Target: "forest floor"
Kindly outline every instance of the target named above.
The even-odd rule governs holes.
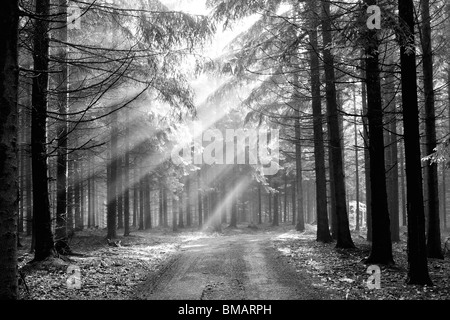
[[[407,267],[405,237],[402,233],[402,241],[393,245],[395,265],[391,267],[381,266],[381,289],[369,289],[366,283],[368,277],[367,266],[361,261],[370,254],[370,244],[359,234],[351,232],[357,249],[337,250],[334,243],[324,244],[315,241],[315,226],[307,225],[306,232],[298,233],[289,223],[277,227],[262,225],[255,230],[242,225],[237,229],[224,228],[222,233],[201,232],[194,229],[185,229],[175,233],[168,229],[156,228],[149,231],[132,231],[132,236],[117,238],[122,242],[119,247],[108,246],[105,236],[105,230],[87,230],[77,233],[72,239],[70,245],[73,251],[84,255],[62,260],[58,259],[39,263],[30,263],[33,257],[29,252],[30,237],[21,238],[23,247],[19,249],[19,266],[22,276],[20,288],[21,300],[114,300],[149,299],[316,299],[319,295],[322,299],[377,300],[405,300],[418,299],[431,300],[450,299],[450,254],[443,260],[429,259],[429,270],[434,286],[428,287],[406,285]],[[76,266],[81,274],[81,289],[70,289],[67,283],[69,266]],[[193,279],[200,285],[195,289]],[[273,289],[264,291],[264,285]],[[297,277],[300,282],[291,281]],[[279,269],[278,275],[272,272]],[[294,286],[303,286],[298,290]],[[183,286],[187,295],[183,295]],[[278,292],[278,296],[271,293]]]

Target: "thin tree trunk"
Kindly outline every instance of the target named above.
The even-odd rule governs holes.
[[[124,149],[125,155],[124,159],[123,178],[124,191],[123,196],[124,204],[123,202],[124,214],[124,236],[129,236],[130,234],[130,185],[131,187],[130,178],[130,173],[129,175],[130,167],[130,147],[129,142],[130,144],[129,138],[130,140],[129,133],[129,111],[127,108],[126,113],[126,117],[125,140],[125,144]]]
[[[186,201],[186,226],[189,227],[191,226],[191,198],[190,181],[190,177],[189,174],[186,178],[185,182],[186,184],[186,192],[187,196]]]
[[[143,179],[145,184],[144,191],[144,198],[143,196],[144,204],[144,214],[145,220],[144,227],[146,230],[152,228],[151,213],[151,208],[150,181],[150,176],[148,173]]]
[[[107,182],[108,193],[107,208],[107,238],[112,239],[116,238],[117,220],[117,193],[118,153],[118,116],[117,112],[113,112],[112,116],[111,127],[110,156],[109,171],[110,169],[109,179]]]
[[[232,207],[229,227],[236,228],[237,226],[237,213],[238,215],[237,209],[238,211],[237,204],[237,191],[239,190],[236,190],[237,184],[237,177],[236,166],[233,166],[232,173]]]
[[[366,206],[366,223],[367,233],[366,237],[367,241],[372,241],[372,224],[371,195],[372,193],[371,189],[370,176],[370,166],[369,141],[368,131],[367,114],[367,93],[366,84],[364,81],[361,83],[362,107],[363,133],[364,143],[364,155],[365,177],[365,184]],[[365,63],[363,58],[362,61],[362,77],[365,78]]]
[[[201,170],[199,170],[197,174],[197,189],[198,209],[198,215],[199,227],[201,230],[203,223],[203,215],[202,196],[202,187],[201,174]]]
[[[123,226],[123,167],[122,155],[118,154],[117,163],[117,187],[116,185],[117,191],[117,228],[122,230]]]
[[[284,222],[287,222],[287,174],[285,170],[284,177],[284,204],[283,202],[284,210]]]
[[[258,224],[262,224],[262,189],[261,191],[262,187],[260,183],[258,186]],[[293,196],[294,198],[295,200],[295,196]],[[294,214],[295,216],[295,213]]]
[[[92,214],[92,209],[91,205],[92,199],[92,186],[91,181],[92,181],[90,176],[91,170],[91,163],[89,159],[87,162],[88,167],[87,190],[88,207],[87,208],[88,228],[92,228],[93,227]]]
[[[276,182],[274,182],[273,187],[276,191],[274,194],[274,198],[273,203],[274,208],[273,215],[272,226],[279,226],[279,196],[278,183]]]
[[[268,215],[268,222],[271,223],[272,223],[272,194],[270,191],[268,194],[268,208],[269,206]]]
[[[446,214],[446,170],[445,163],[443,163],[442,168],[442,201],[443,215],[442,213],[443,221],[443,229],[445,230],[447,229]]]
[[[400,174],[401,194],[401,198],[402,218],[402,226],[406,226],[407,224],[406,203],[406,197],[405,182],[405,178],[404,157],[404,148],[403,143],[400,148],[400,154],[399,158],[400,164],[400,170],[401,174]]]
[[[60,62],[57,66],[61,69],[56,78],[57,86],[57,100],[59,115],[59,119],[57,131],[57,152],[56,211],[56,216],[55,243],[58,253],[63,254],[70,253],[70,248],[67,241],[67,144],[68,146],[67,137],[68,132],[67,123],[68,101],[68,75],[67,54],[67,47],[65,44],[67,41],[67,23],[65,18],[67,17],[67,0],[59,0],[58,12],[61,22],[57,24],[58,27],[57,36],[60,43],[57,48],[57,57]]]
[[[354,114],[355,114],[354,119],[354,136],[355,158],[355,194],[356,206],[355,210],[356,210],[355,216],[356,220],[355,229],[358,233],[360,229],[360,214],[359,201],[360,203],[359,194],[359,149],[358,142],[357,117],[356,96],[355,89],[353,92]]]
[[[84,221],[88,220],[86,219],[85,218],[85,197],[84,178],[84,163],[82,159],[80,159],[79,166],[80,172],[79,177],[80,181],[79,185],[80,189],[80,200],[79,204],[80,208],[80,214],[83,224],[83,228],[84,226]]]
[[[295,149],[296,165],[297,197],[298,204],[297,207],[298,210],[297,215],[297,219],[296,230],[301,232],[305,230],[304,219],[304,207],[303,190],[302,167],[302,152],[301,141],[300,112],[300,108],[299,101],[296,101],[295,106]],[[298,83],[298,75],[296,72],[294,82]],[[274,219],[274,225],[278,225],[278,216],[276,223]],[[274,216],[275,218],[275,211]],[[278,195],[277,198],[278,201]]]
[[[291,184],[292,206],[292,225],[296,226],[296,189],[295,184],[296,186],[296,180],[294,179]]]
[[[179,210],[179,201],[175,198],[178,196],[174,195],[172,198],[172,228],[173,232],[174,232],[178,231],[177,224],[177,213],[175,210],[175,209]]]
[[[137,224],[138,211],[139,209],[138,204],[139,194],[139,188],[137,170],[139,170],[135,167],[133,171],[133,227],[136,228]],[[136,161],[134,161],[135,166],[136,165]]]
[[[395,91],[394,62],[390,61],[390,66],[391,66],[387,72],[386,78],[387,102],[388,106],[386,108],[390,114],[388,122],[389,123],[387,135],[387,148],[389,157],[387,160],[387,168],[388,194],[388,205],[390,216],[391,241],[396,242],[400,241],[399,222],[399,176],[398,155],[397,132],[396,109]]]
[[[139,230],[144,230],[144,215],[145,209],[144,211],[145,191],[145,187],[144,170],[142,167],[143,164],[141,160],[141,165],[139,177],[140,177],[139,182]]]
[[[32,234],[32,180],[32,174],[31,159],[30,157],[31,151],[29,146],[27,146],[26,170],[26,211],[27,209],[26,216],[26,221],[27,219],[26,228],[26,232],[27,236],[33,235]],[[27,121],[27,128],[29,125],[29,121]],[[26,140],[29,141],[29,139]]]

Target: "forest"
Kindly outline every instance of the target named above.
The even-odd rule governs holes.
[[[450,300],[450,196],[448,172],[450,165],[450,2],[441,0],[99,0],[4,0],[0,18],[2,33],[0,47],[0,300]],[[178,314],[193,314],[187,305]]]

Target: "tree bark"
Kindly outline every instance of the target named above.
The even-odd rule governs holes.
[[[386,153],[387,157],[386,162],[388,201],[388,207],[390,215],[391,235],[391,241],[396,242],[400,241],[399,224],[399,176],[398,155],[397,132],[396,107],[395,86],[395,81],[394,74],[395,70],[393,61],[388,62],[390,66],[387,71],[386,80],[386,109],[389,115],[388,120],[388,130],[385,131],[387,144]]]
[[[296,230],[301,232],[305,230],[304,211],[303,187],[302,170],[302,152],[301,141],[300,112],[300,108],[299,101],[296,101],[295,106],[295,140],[296,174],[296,179],[297,185],[296,189],[297,193],[297,199],[298,203],[297,208],[297,219]],[[296,80],[293,81],[298,83],[298,74],[295,74]],[[277,217],[277,221],[274,220],[274,225],[278,225],[278,215]],[[275,219],[275,210],[274,212],[274,217]],[[278,195],[277,200],[278,202]]]
[[[9,0],[2,3],[2,9],[0,13],[0,24],[2,32],[2,40],[0,44],[0,67],[2,71],[0,75],[0,188],[0,300],[14,300],[18,298],[17,263],[17,224],[19,199],[17,158],[18,154],[17,143],[18,121],[18,81],[19,75],[17,46],[18,42],[18,0]]]
[[[199,170],[197,174],[197,189],[198,209],[198,217],[199,227],[201,230],[203,223],[203,215],[202,196],[202,187],[201,174],[201,170]]]
[[[390,230],[390,223],[386,187],[385,160],[383,130],[383,110],[382,106],[378,48],[379,44],[377,30],[367,30],[367,36],[366,57],[365,61],[366,67],[366,82],[367,86],[368,110],[367,114],[369,131],[370,176],[371,187],[372,237],[372,246],[370,255],[365,263],[380,264],[394,264]],[[366,5],[376,5],[375,0],[366,0]]]
[[[186,176],[185,185],[186,183],[186,192],[187,196],[186,201],[186,226],[189,227],[191,226],[191,198],[190,179],[190,175]]]
[[[124,218],[124,236],[129,236],[130,234],[130,185],[131,187],[130,178],[130,147],[129,142],[130,144],[129,138],[130,140],[129,133],[129,111],[127,108],[126,113],[126,117],[125,140],[125,146],[124,167],[123,172],[124,176],[123,180],[124,188],[123,198]]]
[[[345,178],[343,165],[342,148],[339,125],[338,109],[335,82],[334,58],[329,47],[332,43],[330,8],[330,2],[326,1],[322,1],[322,22],[323,44],[325,49],[323,50],[326,85],[326,93],[327,109],[329,128],[329,134],[331,153],[332,176],[330,177],[334,182],[335,204],[337,224],[337,239],[336,248],[355,248],[350,232],[349,225],[346,202]]]
[[[273,205],[273,215],[272,226],[279,226],[279,196],[278,183],[276,182],[274,182],[273,187],[276,191],[274,194]]]
[[[416,56],[415,51],[414,28],[414,6],[412,0],[403,0],[398,2],[399,15],[401,23],[404,24],[404,31],[406,35],[400,35],[400,51],[402,94],[405,151],[405,162],[406,172],[407,194],[408,236],[408,283],[420,285],[432,285],[428,270],[425,231],[425,224],[421,170],[419,122],[419,114],[417,94]]]
[[[356,199],[355,217],[356,221],[355,225],[355,229],[359,234],[360,228],[360,208],[359,204],[360,200],[359,195],[360,195],[359,190],[359,151],[358,142],[357,117],[356,96],[355,89],[353,92],[354,114],[355,114],[354,119],[354,133],[355,161],[355,201]]]
[[[366,207],[366,223],[367,233],[366,237],[367,241],[372,241],[372,223],[371,196],[370,171],[370,157],[368,145],[369,145],[368,127],[367,118],[367,92],[366,83],[363,81],[361,84],[362,106],[363,135],[364,141],[364,157],[365,179],[365,185]],[[364,70],[366,69],[364,59],[362,59],[362,78],[366,77]]]
[[[144,211],[145,191],[145,187],[144,170],[142,167],[143,163],[141,162],[140,166],[141,165],[139,173],[139,178],[140,176],[139,183],[139,230],[144,230],[144,215],[145,209]]]
[[[123,226],[123,165],[122,156],[118,151],[117,166],[117,184],[116,189],[117,187],[117,228],[122,230]]]
[[[429,9],[429,0],[421,0],[422,24],[421,40],[423,56],[422,64],[424,79],[425,111],[425,147],[427,156],[433,153],[436,146],[436,126],[435,103],[435,98],[433,80],[433,59],[431,33],[431,21]],[[440,226],[439,205],[438,176],[438,163],[430,163],[425,166],[425,171],[427,186],[426,190],[427,194],[428,217],[427,248],[427,254],[429,258],[435,258],[442,259],[444,258],[442,250]]]
[[[36,0],[36,19],[35,23],[33,56],[35,77],[33,78],[32,101],[32,127],[31,144],[32,148],[33,196],[33,225],[35,237],[35,261],[41,261],[54,255],[54,247],[53,236],[51,226],[51,217],[48,186],[48,174],[46,140],[46,132],[48,92],[48,71],[49,37],[48,33],[49,27],[48,17],[50,4],[49,0]]]
[[[68,132],[67,123],[68,101],[68,76],[67,53],[67,47],[65,44],[67,41],[67,0],[59,0],[58,7],[58,19],[62,21],[57,24],[57,36],[60,43],[57,48],[57,57],[60,62],[57,66],[61,69],[56,78],[57,86],[57,102],[59,115],[57,133],[57,163],[56,214],[55,243],[58,253],[63,254],[70,253],[70,248],[67,241],[67,146],[68,144],[67,139]]]
[[[309,3],[311,7],[311,18],[313,27],[309,33],[310,44],[309,53],[310,62],[311,86],[312,101],[313,121],[314,149],[314,154],[316,182],[316,195],[317,217],[317,231],[316,240],[322,242],[327,243],[332,241],[329,226],[327,207],[327,198],[325,156],[323,125],[324,118],[322,112],[320,82],[320,63],[318,53],[318,35],[317,28],[319,24],[317,17],[318,8],[316,0],[311,0]]]
[[[145,230],[150,229],[152,228],[151,213],[151,209],[150,188],[150,175],[148,174],[143,178],[144,180],[144,186],[145,184],[144,191],[144,198],[143,196],[144,204],[144,215],[145,219],[144,226]]]
[[[112,239],[116,238],[117,220],[117,179],[118,167],[117,169],[118,161],[118,116],[117,112],[113,112],[112,116],[111,125],[110,157],[110,163],[108,164],[109,172],[107,184],[108,193],[107,206],[107,238]]]

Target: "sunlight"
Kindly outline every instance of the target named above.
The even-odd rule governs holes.
[[[225,211],[228,206],[233,203],[233,198],[244,191],[252,181],[246,177],[244,177],[238,181],[236,186],[231,190],[227,191],[225,198],[220,200],[212,214],[208,216],[208,220],[203,226],[202,230],[205,230],[214,225],[214,223]]]

